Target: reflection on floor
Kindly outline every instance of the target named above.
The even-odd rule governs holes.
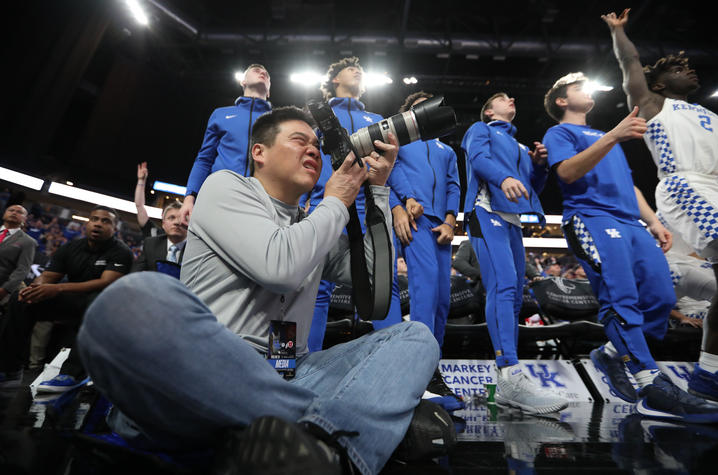
[[[385,474],[463,473],[526,473],[563,471],[567,473],[618,471],[654,473],[715,473],[714,467],[718,461],[718,426],[692,425],[646,419],[636,414],[632,404],[575,402],[555,417],[534,417],[498,407],[476,396],[464,410],[454,413],[465,421],[459,444],[449,457],[429,462],[405,466],[391,461],[384,470]],[[78,389],[58,398],[51,397],[33,398],[28,385],[34,376],[27,373],[24,387],[18,390],[0,392],[0,474],[97,474],[120,473],[207,473],[206,465],[211,458],[206,454],[157,454],[127,449],[104,437],[89,435],[107,433],[103,418],[108,406],[106,401],[91,386]]]

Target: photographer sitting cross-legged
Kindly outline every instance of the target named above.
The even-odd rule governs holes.
[[[378,473],[406,433],[415,409],[438,362],[438,345],[426,326],[408,321],[325,350],[307,354],[307,340],[320,278],[346,283],[351,279],[348,240],[342,232],[349,219],[347,208],[354,200],[362,183],[367,180],[391,230],[386,181],[399,148],[393,136],[391,145],[376,141],[376,151],[362,160],[372,168],[356,166],[351,154],[326,183],[324,199],[308,217],[298,206],[300,196],[313,188],[323,166],[309,116],[290,106],[267,113],[255,122],[252,134],[253,175],[248,178],[227,170],[212,174],[202,187],[190,223],[181,281],[156,273],[131,274],[106,290],[89,309],[79,336],[81,355],[96,385],[118,408],[109,419],[112,429],[124,436],[137,436],[163,447],[199,447],[211,444],[224,429],[249,425],[239,437],[239,447],[230,450],[242,473],[286,466],[284,473],[334,473],[339,471],[337,451],[344,452],[361,473]],[[269,345],[271,319],[296,324],[296,375],[285,381],[265,359]],[[371,268],[373,250],[367,237],[367,259]],[[411,372],[399,361],[411,361]]]

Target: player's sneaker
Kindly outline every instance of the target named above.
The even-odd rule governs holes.
[[[590,358],[596,368],[604,374],[608,385],[618,397],[629,403],[636,403],[637,399],[637,393],[626,372],[625,365],[619,358],[612,357],[605,352],[602,347],[593,350],[590,354]]]
[[[12,389],[17,388],[21,385],[23,377],[23,370],[11,372],[0,372],[0,389]]]
[[[428,400],[442,406],[446,411],[450,412],[466,408],[464,401],[447,386],[440,372],[437,368],[427,387],[422,399]]]
[[[695,364],[694,370],[688,382],[688,392],[697,396],[714,401],[718,401],[718,373],[711,373],[701,368],[699,364]]]
[[[89,383],[89,377],[79,381],[71,376],[61,374],[49,380],[41,382],[37,387],[37,392],[52,393],[59,393],[66,392],[83,385]]]
[[[696,423],[709,423],[718,422],[718,405],[692,395],[680,389],[665,374],[658,374],[652,383],[640,389],[638,393],[639,400],[636,409],[638,413],[644,416],[663,419],[673,419]]]
[[[495,396],[495,400],[498,405],[514,407],[531,414],[546,414],[556,412],[566,408],[568,405],[568,400],[554,393],[544,389],[539,386],[518,368],[517,368],[504,378],[501,371],[497,371],[497,391]]]

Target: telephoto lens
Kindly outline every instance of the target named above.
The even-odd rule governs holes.
[[[379,140],[388,144],[388,133],[391,132],[397,139],[400,145],[405,145],[420,139],[427,140],[443,136],[453,131],[457,125],[455,113],[452,107],[443,104],[444,96],[437,96],[424,101],[407,111],[393,116],[358,130],[350,136],[351,143],[357,151],[360,157],[366,156],[375,150],[374,141]]]

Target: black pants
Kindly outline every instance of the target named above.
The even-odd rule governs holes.
[[[6,314],[0,320],[0,371],[9,372],[16,371],[22,368],[28,357],[31,337],[34,325],[38,321],[66,322],[78,326],[81,322],[85,311],[91,300],[91,295],[68,295],[64,294],[35,304],[29,304],[18,301],[18,291],[11,295]],[[61,368],[60,374],[69,375],[79,380],[86,378],[86,373],[73,344],[71,353]]]

